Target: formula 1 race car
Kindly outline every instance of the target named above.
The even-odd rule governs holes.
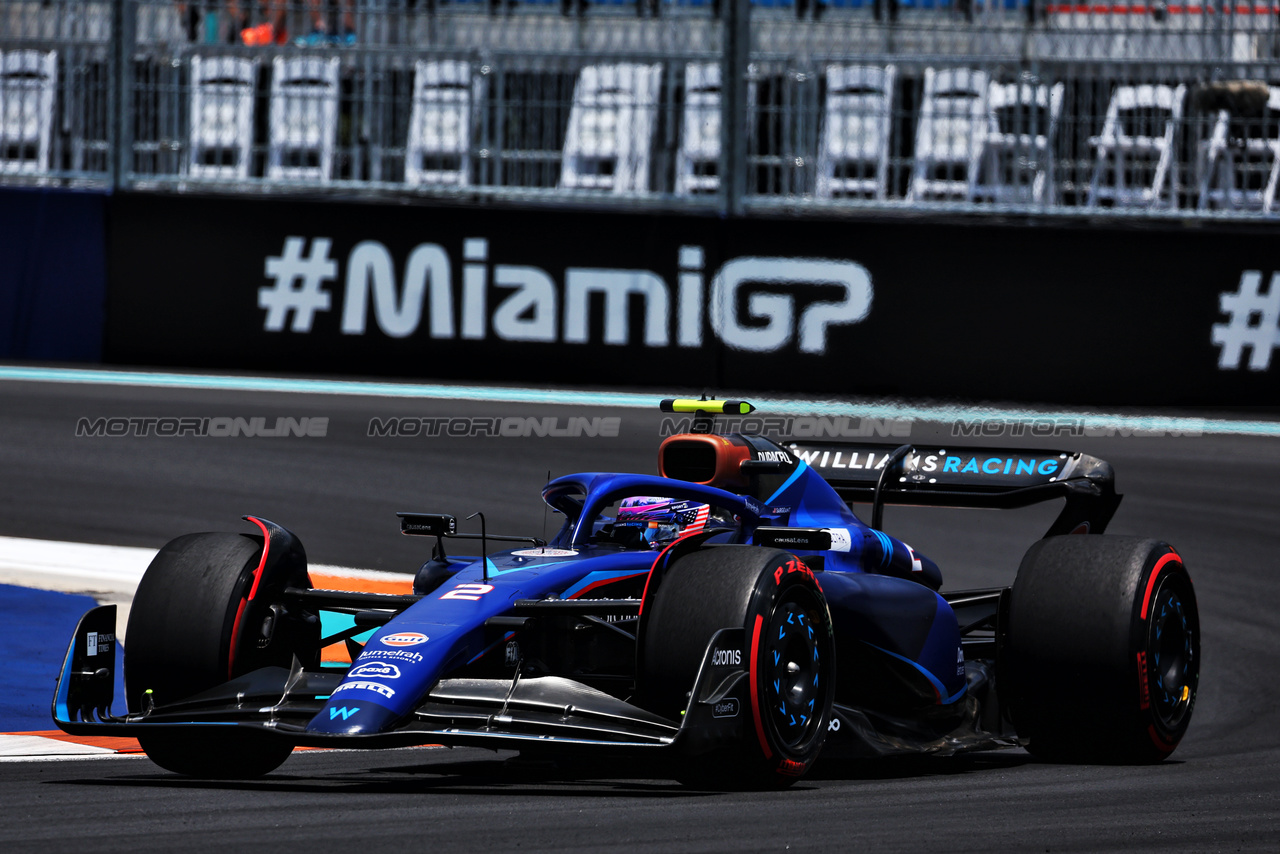
[[[702,787],[784,786],[808,772],[821,750],[827,759],[1024,746],[1035,755],[1070,761],[1155,762],[1171,754],[1189,726],[1199,676],[1199,627],[1194,589],[1177,551],[1161,541],[1101,535],[1119,503],[1110,464],[1081,453],[773,441],[759,436],[714,432],[714,413],[752,411],[740,401],[662,401],[665,411],[695,412],[694,430],[662,441],[657,474],[582,473],[551,480],[541,497],[564,521],[551,541],[486,533],[460,533],[455,516],[399,513],[402,534],[431,538],[432,553],[414,578],[412,596],[313,589],[301,541],[279,524],[248,516],[258,534],[197,533],[169,541],[150,564],[133,601],[123,659],[127,714],[113,715],[115,606],[96,607],[83,617],[68,650],[53,701],[53,719],[67,733],[134,735],[154,762],[179,774],[226,778],[261,776],[281,765],[296,745],[378,748],[424,744],[467,745],[564,756],[586,753],[660,760],[674,778]],[[1053,527],[1026,552],[1012,587],[942,592],[940,570],[930,559],[879,529],[885,504],[1007,508],[1065,498]],[[461,538],[479,545],[480,554],[460,558],[445,548]],[[351,664],[323,662],[322,650],[346,648]],[[870,504],[870,526],[852,514],[849,503]],[[490,553],[495,542],[519,547]]]

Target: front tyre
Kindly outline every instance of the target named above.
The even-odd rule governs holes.
[[[715,546],[679,558],[667,573],[649,607],[642,641],[640,669],[641,692],[651,710],[677,721],[684,713],[708,643],[720,628],[745,628],[744,661],[750,699],[746,738],[735,749],[693,759],[680,770],[680,780],[693,786],[716,788],[777,788],[792,784],[813,765],[825,740],[834,702],[835,654],[831,622],[825,599],[812,571],[790,553],[750,546]]]
[[[269,643],[258,637],[246,605],[264,560],[264,538],[223,532],[180,536],[166,544],[151,562],[134,596],[128,624],[124,668],[127,703],[131,713],[145,712],[149,706],[165,706],[215,687],[235,677],[264,666],[290,667],[295,657],[310,662],[318,650],[319,624],[288,613],[278,617]],[[286,741],[232,726],[210,725],[140,733],[139,741],[146,754],[160,766],[176,773],[213,778],[249,778],[264,775],[283,763],[293,748]],[[309,588],[301,545],[288,583]]]
[[[143,712],[144,701],[163,706],[229,681],[237,670],[233,652],[237,617],[250,590],[263,547],[262,538],[230,533],[201,533],[181,536],[167,543],[152,560],[135,593],[129,616],[124,662],[127,703],[131,713]]]
[[[1195,703],[1201,655],[1198,611],[1192,583],[1179,555],[1166,543],[1129,537],[1078,535],[1048,538],[1035,544],[1024,558],[1012,590],[1007,651],[1010,710],[1017,731],[1033,754],[1056,760],[1143,763],[1161,761],[1172,753],[1187,730]]]
[[[139,743],[148,758],[164,769],[181,775],[211,779],[246,779],[260,777],[278,768],[291,754],[293,745],[284,739],[242,729],[235,726],[206,725],[193,732],[187,729],[138,734]]]

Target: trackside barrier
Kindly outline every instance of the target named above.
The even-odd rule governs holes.
[[[0,358],[459,380],[512,380],[537,384],[678,384],[695,388],[1122,405],[1275,405],[1280,398],[1280,273],[1266,228],[1207,229],[1160,223],[1122,229],[1075,223],[982,226],[923,220],[742,218],[509,209],[494,210],[132,193],[102,194],[44,189],[0,189]],[[193,222],[218,222],[217,232],[189,227]]]
[[[0,188],[0,358],[91,362],[101,360],[106,282],[105,232],[106,196],[99,193],[72,192],[57,190]]]
[[[1273,229],[1191,227],[1167,222],[1124,228],[1085,223],[974,225],[917,219],[717,217],[531,209],[377,205],[354,202],[119,193],[111,197],[105,360],[118,364],[555,384],[658,385],[669,387],[1121,405],[1273,405],[1280,400],[1280,279]],[[217,231],[189,227],[192,222],[219,223]]]

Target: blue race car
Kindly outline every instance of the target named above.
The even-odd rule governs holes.
[[[510,749],[556,757],[589,754],[655,761],[677,779],[703,787],[783,786],[806,774],[815,760],[1024,746],[1036,755],[1075,761],[1156,762],[1171,754],[1188,727],[1198,685],[1200,636],[1194,591],[1178,552],[1161,541],[1101,535],[1120,501],[1109,464],[1081,453],[854,443],[775,442],[760,436],[713,432],[716,413],[752,411],[742,401],[667,401],[663,409],[695,413],[694,432],[671,436],[658,449],[658,475],[584,472],[552,480],[541,495],[564,522],[551,541],[487,533],[462,533],[450,514],[400,513],[401,533],[427,538],[433,548],[407,596],[313,589],[302,544],[290,531],[265,519],[247,517],[257,534],[192,533],[165,544],[149,567],[133,600],[123,660],[127,713],[113,714],[115,606],[88,611],[71,641],[53,701],[53,719],[67,733],[134,735],[154,762],[179,774],[237,779],[270,773],[299,745],[378,748],[432,743]],[[879,528],[885,504],[1014,508],[1054,497],[1065,501],[1050,531],[1027,551],[1012,587],[941,592],[942,574],[931,560]],[[322,663],[323,649],[344,644],[351,665]],[[479,555],[451,554],[461,538],[479,546]],[[849,504],[870,504],[870,526],[854,515]]]

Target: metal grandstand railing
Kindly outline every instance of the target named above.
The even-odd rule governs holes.
[[[131,187],[180,192],[338,192],[348,195],[526,200],[577,205],[764,211],[914,210],[1258,217],[1274,215],[1280,152],[1280,27],[1280,0],[1049,2],[1043,0],[279,0],[9,0],[0,7],[0,184]]]

